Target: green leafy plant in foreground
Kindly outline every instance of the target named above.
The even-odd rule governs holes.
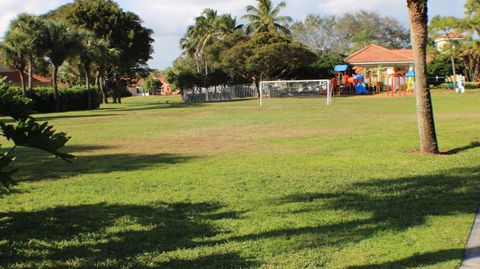
[[[70,161],[75,156],[58,151],[67,143],[70,138],[64,132],[56,132],[53,127],[46,122],[41,124],[36,121],[31,115],[32,111],[32,101],[25,97],[17,95],[8,90],[8,86],[4,82],[5,79],[0,79],[0,114],[14,120],[6,122],[5,120],[0,121],[0,127],[1,133],[8,141],[12,141],[14,145],[9,151],[0,155],[0,188],[7,190],[15,183],[13,176],[18,170],[8,166],[15,160],[14,150],[18,146],[40,149],[66,161]]]

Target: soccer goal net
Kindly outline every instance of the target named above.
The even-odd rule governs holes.
[[[332,86],[330,80],[283,80],[281,81],[262,81],[260,84],[260,106],[263,106],[264,98],[287,97],[312,97],[316,96],[321,97],[326,97],[326,104],[330,106],[333,102],[333,91]]]

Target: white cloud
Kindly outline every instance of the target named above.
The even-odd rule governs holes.
[[[42,14],[47,12],[52,9],[56,8],[65,2],[65,0],[25,0],[21,1],[17,0],[0,0],[0,35],[2,39],[4,34],[8,28],[9,23],[13,19],[19,14],[24,12],[34,14]]]

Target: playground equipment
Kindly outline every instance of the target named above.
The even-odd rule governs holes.
[[[463,94],[465,91],[465,77],[462,75],[457,75],[455,88],[455,92]]]
[[[359,95],[364,94],[368,94],[368,91],[362,75],[357,75],[353,77],[353,84],[355,88],[355,94]]]
[[[390,74],[387,79],[387,95],[390,95],[390,93],[394,96],[398,93],[400,96],[402,91],[404,92],[404,96],[406,96],[407,90],[407,83],[406,77],[403,73],[399,72],[395,72],[397,73]]]
[[[407,87],[406,92],[415,92],[415,81],[416,83],[415,76],[415,71],[413,70],[411,70],[406,74],[405,75],[407,79]]]

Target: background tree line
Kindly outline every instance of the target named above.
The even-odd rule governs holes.
[[[341,16],[326,16],[310,15],[303,21],[294,22],[291,17],[281,15],[281,10],[287,5],[284,1],[275,6],[271,0],[257,0],[257,6],[247,6],[245,10],[246,14],[241,18],[248,23],[241,25],[229,14],[218,14],[214,9],[205,9],[201,15],[195,19],[195,24],[188,27],[187,32],[180,42],[183,53],[165,73],[169,82],[181,89],[189,89],[196,86],[203,87],[225,84],[257,83],[264,79],[298,79],[320,78],[331,77],[334,65],[343,63],[344,56],[367,45],[374,43],[390,48],[406,48],[410,45],[409,32],[396,20],[389,17],[383,17],[374,12],[360,11],[356,13],[348,13]]]
[[[479,37],[480,33],[480,2],[477,0],[467,0],[465,6],[465,16],[461,18],[450,16],[446,17],[438,16],[432,18],[429,24],[429,53],[433,58],[433,60],[428,67],[430,75],[448,76],[453,74],[453,70],[458,74],[463,74],[467,81],[480,81],[480,41]],[[447,35],[447,45],[443,47],[440,51],[435,47],[435,39]],[[456,40],[451,33],[458,33],[464,35],[464,40]]]
[[[147,63],[153,53],[153,47],[152,30],[142,26],[143,21],[134,13],[124,11],[113,0],[77,0],[72,3],[68,4],[41,16],[22,14],[12,21],[0,48],[2,62],[11,68],[18,71],[20,75],[23,95],[33,94],[32,74],[36,73],[51,75],[53,84],[53,93],[57,112],[60,107],[60,101],[58,95],[58,80],[73,85],[84,84],[88,92],[89,108],[92,101],[91,84],[95,85],[101,92],[103,102],[107,102],[107,95],[111,93],[114,102],[121,102],[121,93],[129,83],[135,82],[136,78],[148,73]],[[24,73],[30,75],[26,79]]]

